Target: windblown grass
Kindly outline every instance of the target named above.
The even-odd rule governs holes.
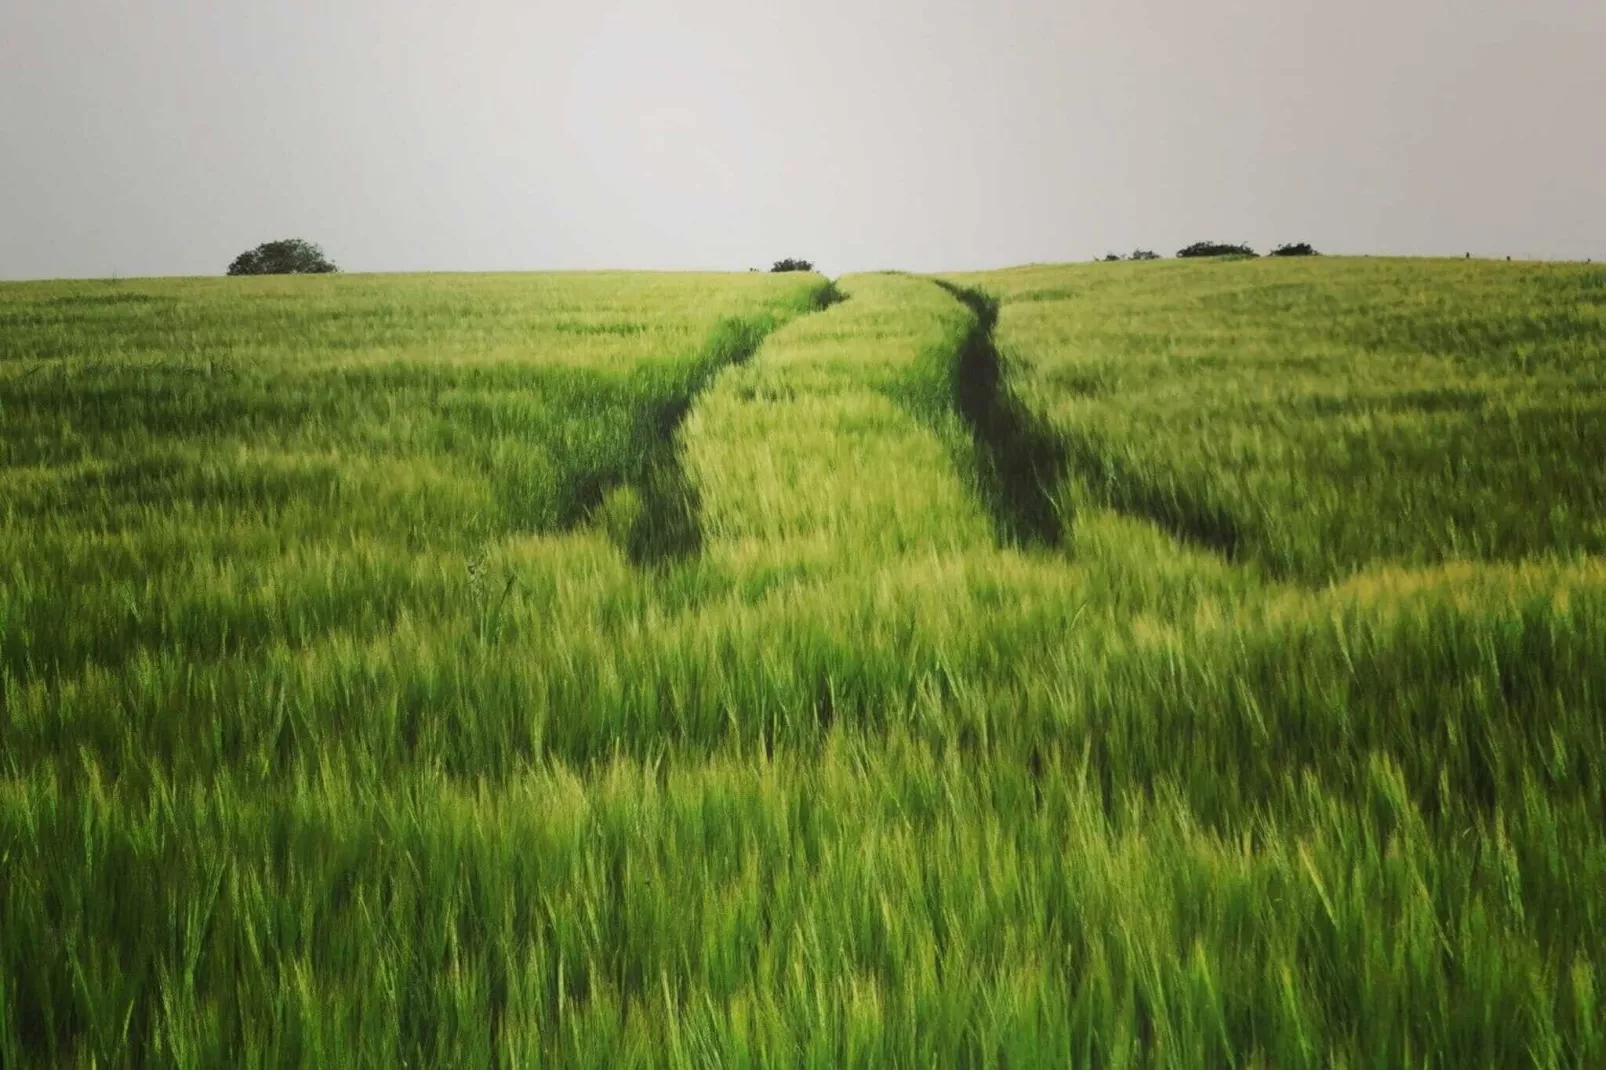
[[[997,326],[929,279],[851,276],[828,308],[819,280],[626,276],[270,283],[282,317],[224,386],[196,373],[120,410],[121,390],[157,382],[131,366],[246,348],[248,284],[140,283],[217,328],[166,341],[154,326],[49,327],[50,302],[80,287],[0,288],[0,305],[50,338],[77,329],[79,349],[30,356],[10,333],[0,367],[6,551],[18,562],[0,585],[0,1062],[8,1064],[517,1065],[1587,1065],[1606,1059],[1606,812],[1606,566],[1571,543],[1532,540],[1523,554],[1430,555],[1389,520],[1337,583],[1318,539],[1306,574],[1254,548],[1317,539],[1298,497],[1272,499],[1230,557],[1077,468],[1081,413],[1052,387],[1072,358],[1019,310],[1032,271],[1071,289],[1084,269],[1035,269],[962,280],[1003,298]],[[1185,487],[1187,448],[1152,434],[1129,439],[1131,455]],[[368,348],[330,344],[375,307],[412,324]],[[1554,373],[1589,382],[1597,349],[1547,340]],[[554,323],[662,323],[661,333],[576,335]],[[1109,298],[1125,318],[1141,315],[1137,264]],[[1091,284],[1056,315],[1093,323],[1104,296]],[[1173,284],[1199,286],[1254,265],[1190,265]],[[1532,457],[1542,471],[1583,465],[1560,446]],[[1370,267],[1323,261],[1337,279]]]
[[[1497,560],[1606,552],[1606,351],[1606,270],[1591,266],[1448,261],[1323,260],[1171,263],[1025,268],[973,277],[1003,301],[998,337],[1002,350],[1032,370],[1017,386],[1061,427],[1078,473],[1073,499],[1149,516],[1181,536],[1286,578],[1322,583],[1378,559],[1425,565],[1458,558]]]

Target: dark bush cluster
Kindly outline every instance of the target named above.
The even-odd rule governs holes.
[[[1246,243],[1237,245],[1208,241],[1202,241],[1191,244],[1177,253],[1178,258],[1192,258],[1238,256],[1253,257],[1258,254]]]
[[[300,239],[287,239],[265,243],[236,257],[226,270],[229,276],[239,276],[301,274],[329,274],[338,270],[335,264],[326,258],[322,250],[316,245]]]
[[[1274,249],[1269,255],[1279,257],[1312,256],[1320,256],[1310,243],[1297,243],[1283,244]]]
[[[1120,254],[1110,253],[1103,257],[1103,262],[1121,262],[1125,260],[1134,261],[1151,261],[1160,259],[1160,255],[1150,250],[1138,249],[1124,257]]]
[[[791,272],[809,272],[814,270],[814,265],[809,261],[802,259],[787,258],[775,262],[771,269],[772,273]]]

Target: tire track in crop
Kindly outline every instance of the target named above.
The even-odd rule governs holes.
[[[635,501],[615,529],[615,536],[629,560],[638,567],[660,567],[698,554],[702,546],[699,494],[685,467],[678,433],[697,398],[727,366],[746,363],[779,323],[772,315],[753,320],[725,320],[717,327],[697,365],[675,391],[639,408],[634,415],[628,466],[623,472],[595,479],[589,509],[594,512],[609,491],[624,484],[634,492]],[[811,293],[808,314],[822,310],[845,299],[833,281],[824,281]]]
[[[1079,429],[1055,427],[1032,411],[1003,384],[1003,362],[992,339],[998,316],[998,302],[985,293],[938,279],[933,281],[970,309],[976,321],[963,343],[954,367],[954,406],[973,431],[982,494],[1001,531],[1016,542],[1058,545],[1072,518],[1067,504],[1063,517],[1057,493],[1066,477],[1076,477],[1094,498],[1112,510],[1149,521],[1179,540],[1236,560],[1243,536],[1227,508],[1177,481],[1159,482],[1118,456],[1100,437]]]
[[[1001,538],[1018,545],[1060,546],[1065,528],[1056,494],[1066,472],[1067,454],[1064,442],[1044,420],[1029,410],[1004,383],[1004,365],[992,338],[999,310],[996,300],[978,290],[964,288],[942,280],[932,280],[970,310],[975,318],[957,353],[951,371],[952,404],[971,432],[978,490]]]
[[[1237,521],[1226,507],[1176,479],[1156,480],[1119,456],[1108,442],[1090,433],[1078,431],[1064,435],[1072,470],[1094,496],[1109,509],[1149,521],[1180,541],[1220,555],[1229,562],[1239,561],[1243,537]]]

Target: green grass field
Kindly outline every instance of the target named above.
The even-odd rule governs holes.
[[[0,1066],[1599,1066],[1606,1058],[1606,270],[1594,266],[1326,259],[1034,267],[952,277],[616,274],[137,281],[0,285]]]

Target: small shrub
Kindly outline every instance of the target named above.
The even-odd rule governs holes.
[[[1247,243],[1235,245],[1208,241],[1201,241],[1192,244],[1177,252],[1178,258],[1224,257],[1230,256],[1253,257],[1257,255]]]
[[[1128,258],[1130,261],[1151,261],[1160,259],[1160,255],[1151,250],[1137,249],[1132,252]]]
[[[812,262],[802,259],[787,258],[775,262],[771,269],[771,273],[794,272],[810,272],[814,270]]]
[[[1310,244],[1302,243],[1283,244],[1274,249],[1269,255],[1279,257],[1314,256],[1320,255]]]
[[[1119,254],[1109,253],[1102,258],[1103,262],[1119,262],[1123,259]]]

